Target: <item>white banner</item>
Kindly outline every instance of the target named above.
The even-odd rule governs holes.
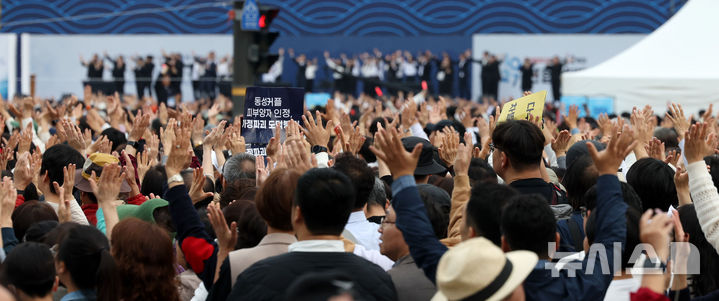
[[[521,97],[521,73],[519,69],[526,57],[534,62],[533,91],[547,90],[547,101],[553,100],[549,71],[545,69],[547,64],[554,56],[558,56],[561,60],[567,60],[567,64],[563,68],[563,72],[581,70],[598,64],[624,50],[644,37],[644,34],[488,34],[475,34],[472,41],[473,57],[477,59],[481,59],[485,50],[503,60],[500,66],[501,80],[498,93],[498,99],[506,100],[510,97],[514,98]],[[478,99],[481,93],[481,87],[480,80],[481,68],[479,64],[473,64],[472,99]]]

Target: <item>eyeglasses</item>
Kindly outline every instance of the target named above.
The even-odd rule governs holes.
[[[386,216],[382,216],[384,217],[381,217],[380,222],[382,227],[383,227],[388,224],[394,224],[397,222],[391,222],[386,220]]]
[[[495,152],[495,150],[500,150],[500,148],[493,143],[491,143],[490,142],[489,147],[490,152]]]
[[[580,207],[581,215],[584,218],[588,217],[587,216],[587,211],[588,211],[586,207],[582,206]]]

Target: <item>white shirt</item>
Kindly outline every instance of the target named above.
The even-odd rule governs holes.
[[[217,73],[219,77],[228,76],[230,75],[229,68],[229,62],[222,62],[217,65]]]
[[[408,77],[413,77],[417,75],[417,67],[416,63],[412,62],[412,63],[405,61],[403,61],[401,67],[403,74]]]
[[[304,240],[293,243],[288,246],[288,252],[345,252],[343,240]]]
[[[70,205],[71,221],[83,225],[90,225],[81,207],[74,198],[70,200]],[[49,205],[54,209],[56,213],[59,213],[59,204],[53,202],[45,201]],[[18,238],[21,239],[23,238]]]
[[[636,292],[641,286],[642,278],[641,275],[637,276],[633,276],[632,278],[617,280],[612,280],[607,290],[605,295],[604,300],[609,301],[630,301],[630,292]]]
[[[306,79],[310,80],[314,80],[315,78],[316,72],[318,67],[316,66],[318,65],[308,65],[305,70],[305,75]]]
[[[360,245],[356,244],[354,249],[352,253],[380,266],[383,270],[388,271],[393,267],[394,263],[393,261],[376,250],[369,250]]]
[[[375,77],[379,76],[379,69],[376,63],[365,63],[367,64],[363,64],[360,71],[363,77]]]
[[[369,250],[375,250],[379,251],[379,242],[380,234],[378,231],[380,225],[368,221],[363,210],[352,212],[344,229],[348,231],[357,239],[357,243]]]

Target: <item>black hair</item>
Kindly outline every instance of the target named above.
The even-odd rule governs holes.
[[[496,183],[498,182],[496,173],[492,167],[485,160],[477,158],[473,158],[470,162],[468,170],[468,174],[470,181],[473,187],[478,183]]]
[[[127,143],[128,142],[126,138],[124,133],[114,128],[108,128],[102,131],[100,135],[105,135],[111,143],[111,147],[112,151],[116,151],[118,152],[122,151]]]
[[[568,167],[562,183],[566,190],[568,199],[570,204],[574,210],[578,210],[580,206],[586,205],[582,201],[583,196],[592,186],[596,184],[599,174],[590,156],[588,155],[583,155],[578,158]]]
[[[95,132],[92,128],[87,121],[87,117],[85,116],[83,116],[78,119],[78,126],[82,133],[86,132],[84,131],[86,130],[90,130],[91,134],[91,136],[95,137]]]
[[[701,270],[705,272],[690,276],[690,282],[691,290],[698,296],[702,296],[719,289],[719,274],[715,273],[719,270],[719,255],[712,245],[708,242],[699,222],[698,219],[695,206],[692,203],[679,207],[678,211],[681,223],[685,233],[689,234],[689,242],[698,249],[699,254],[689,254],[690,258],[700,258]]]
[[[369,163],[376,162],[377,160],[376,156],[375,155],[369,148],[369,146],[373,145],[373,138],[369,137],[367,137],[358,153],[363,159]]]
[[[40,243],[32,242],[27,242],[17,245],[7,256],[3,264],[3,281],[7,285],[11,285],[30,297],[41,298],[50,295],[55,284],[56,274],[54,259],[52,254],[48,246]]]
[[[719,155],[714,154],[706,157],[704,157],[705,164],[709,166],[709,172],[712,178],[715,187],[719,187]]]
[[[502,212],[501,219],[501,230],[505,240],[512,250],[527,250],[536,253],[540,258],[544,258],[548,257],[548,243],[556,241],[556,220],[553,212],[546,200],[542,196],[535,194],[519,195],[515,196],[510,199]]]
[[[659,160],[652,158],[643,158],[634,163],[627,173],[626,177],[627,181],[635,190],[640,197],[642,202],[642,208],[647,209],[655,209],[668,210],[670,204],[677,208],[678,202],[678,198],[674,181],[674,177],[675,171],[667,164]]]
[[[345,174],[351,181],[355,191],[355,201],[353,209],[357,210],[364,207],[374,186],[375,181],[374,172],[367,164],[365,161],[356,157],[350,153],[341,153],[336,157],[332,168]]]
[[[293,205],[299,207],[307,228],[313,235],[340,235],[343,231],[355,202],[355,190],[346,188],[352,185],[350,179],[342,173],[336,170],[328,168],[315,168],[308,171],[299,178],[294,198]]]
[[[79,226],[70,229],[59,244],[58,252],[56,257],[56,261],[63,263],[73,282],[80,290],[97,290],[97,300],[110,300],[116,298],[119,292],[117,269],[114,260],[109,251],[110,247],[109,243],[104,234],[95,228],[90,226]]]
[[[508,120],[496,126],[492,136],[492,140],[495,146],[495,148],[505,153],[508,157],[513,168],[517,170],[522,170],[539,167],[541,161],[544,148],[545,138],[541,130],[537,126],[530,122],[525,120]]]
[[[641,216],[640,212],[632,207],[628,207],[625,214],[626,220],[626,233],[625,242],[623,246],[623,251],[621,259],[621,269],[631,268],[630,263],[631,257],[636,246],[640,244],[641,242],[639,234],[639,224]],[[597,226],[597,214],[591,214],[587,219],[585,227],[586,236],[588,243],[590,246],[595,242],[595,238],[598,231]]]
[[[642,202],[639,196],[636,192],[632,186],[625,182],[620,182],[621,189],[623,201],[630,207],[640,212],[643,212]],[[582,198],[582,202],[587,210],[593,210],[596,208],[597,200],[597,195],[596,184],[589,189],[587,191]]]
[[[493,183],[480,183],[472,187],[470,198],[466,206],[466,222],[469,227],[473,228],[477,235],[488,239],[498,246],[501,246],[501,237],[500,224],[502,211],[508,200],[519,193],[510,186]]]
[[[32,224],[25,232],[24,240],[27,242],[38,242],[43,243],[46,239],[49,233],[55,229],[59,225],[58,221],[52,220],[45,220]]]
[[[15,235],[18,239],[23,240],[27,230],[32,225],[39,222],[51,220],[54,221],[58,221],[58,216],[53,208],[45,202],[33,201],[27,201],[20,205],[12,212],[11,217],[13,224],[13,228]]]
[[[386,128],[387,124],[386,125],[385,118],[389,123],[393,122],[393,118],[389,117],[384,118],[382,117],[377,117],[371,121],[371,123],[369,127],[369,132],[373,138],[378,129],[377,127],[377,123],[381,123],[379,124],[384,128]]]
[[[50,183],[50,190],[52,193],[56,193],[52,182],[56,182],[62,187],[64,180],[63,168],[70,164],[74,164],[81,169],[85,161],[85,159],[82,154],[68,145],[64,144],[57,144],[45,150],[42,157],[40,172],[41,177],[47,171]]]
[[[163,192],[163,187],[167,182],[167,177],[165,167],[161,165],[156,165],[149,168],[145,175],[141,184],[141,194],[148,196],[153,193],[157,196],[161,196]]]
[[[428,184],[421,184],[416,186],[422,200],[429,219],[437,239],[442,239],[447,237],[447,232],[449,224],[449,215],[451,207],[451,199],[449,194],[444,190],[436,186]]]

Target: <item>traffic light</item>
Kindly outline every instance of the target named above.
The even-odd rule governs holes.
[[[257,4],[259,15],[254,14],[253,17],[257,17],[256,30],[243,30],[242,23],[242,10],[244,5],[244,1],[237,1],[233,3],[235,9],[233,27],[234,53],[233,76],[233,98],[235,101],[235,115],[244,108],[244,88],[250,86],[256,85],[263,73],[267,73],[273,64],[278,60],[279,56],[270,52],[270,49],[275,40],[279,37],[279,32],[271,32],[269,29],[272,22],[279,12],[279,8]],[[250,24],[255,24],[253,20]]]

